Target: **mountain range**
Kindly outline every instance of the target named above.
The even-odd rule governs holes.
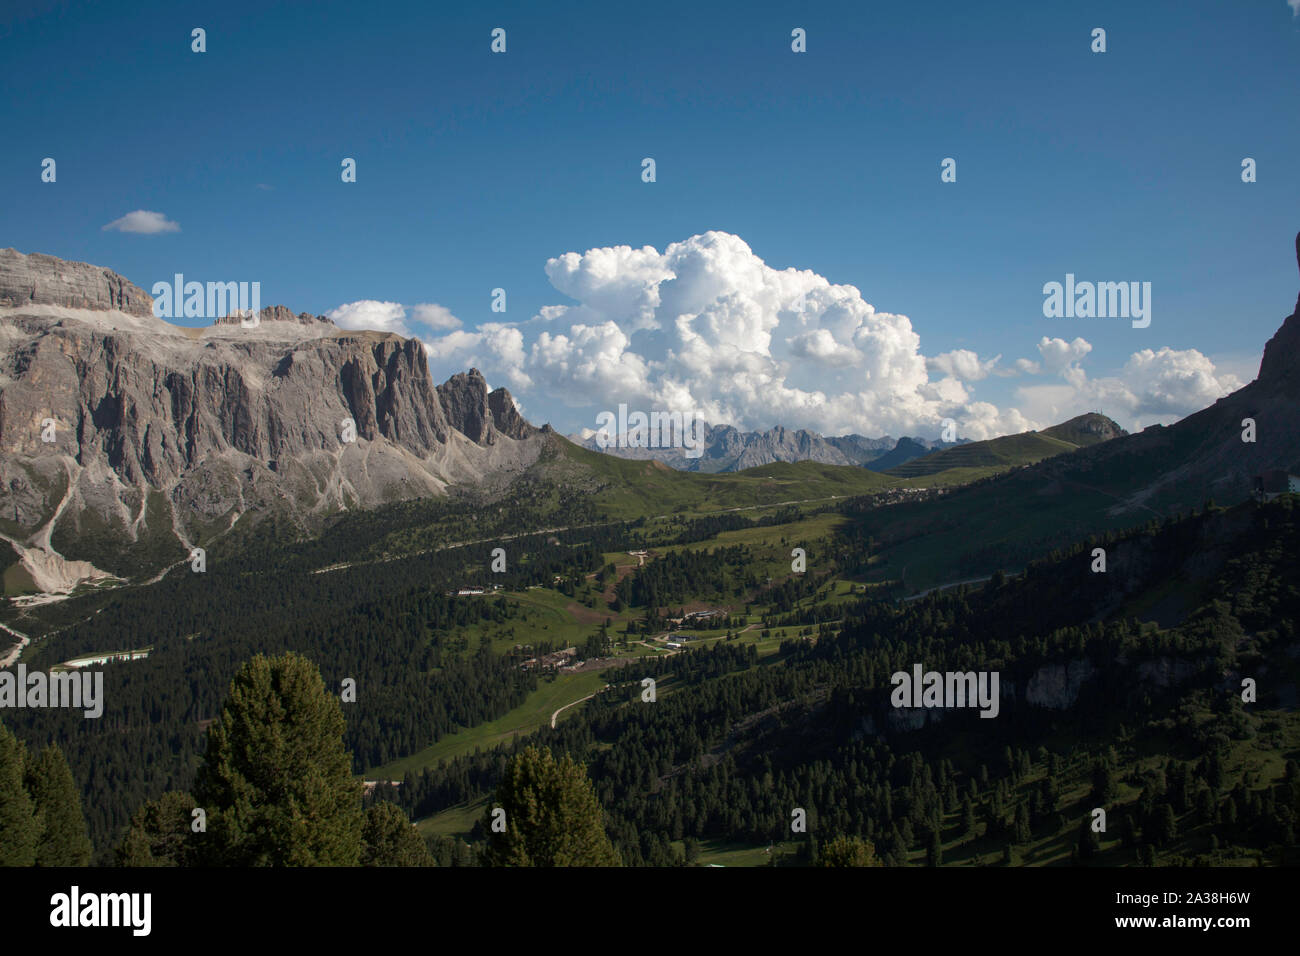
[[[805,429],[788,429],[779,425],[763,431],[742,431],[730,425],[706,425],[699,454],[691,458],[683,447],[641,448],[621,442],[602,449],[597,433],[568,435],[569,440],[583,447],[633,460],[659,460],[677,470],[708,473],[731,472],[778,462],[812,461],[825,464],[862,466],[874,471],[882,471],[935,450],[952,447],[953,443],[906,437],[895,440],[891,437],[871,438],[855,434],[830,438]]]
[[[657,468],[615,467],[619,457],[587,451],[524,419],[506,388],[491,390],[473,368],[435,386],[419,342],[393,333],[341,329],[325,317],[268,306],[253,329],[228,315],[203,328],[178,327],[153,316],[151,297],[109,269],[9,249],[0,251],[0,532],[13,552],[5,572],[7,590],[66,591],[80,583],[159,572],[246,517],[283,516],[309,535],[340,512],[435,496],[466,487],[500,497],[525,478],[568,482],[616,512],[638,498],[642,509],[777,502],[799,496],[870,494],[885,488],[961,484],[1011,470],[993,482],[977,482],[944,497],[961,502],[967,520],[953,525],[951,505],[931,502],[881,510],[873,519],[877,539],[886,545],[922,539],[952,562],[1017,541],[1020,549],[1143,514],[1165,514],[1214,496],[1233,501],[1249,494],[1254,476],[1269,469],[1296,470],[1300,459],[1300,377],[1294,364],[1300,321],[1292,314],[1267,345],[1256,381],[1172,426],[1129,435],[1103,415],[1092,412],[1043,431],[950,445],[911,438],[827,437],[779,426],[760,433],[710,426],[701,457],[687,460],[680,449],[630,449],[618,453]],[[919,534],[935,507],[943,508],[944,534]],[[1246,418],[1256,421],[1256,441],[1241,440]],[[1010,510],[1022,512],[1023,524],[1005,519]]]

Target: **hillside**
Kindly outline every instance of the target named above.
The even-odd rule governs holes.
[[[570,486],[580,482],[599,516],[624,520],[668,514],[700,513],[873,494],[893,487],[897,482],[864,469],[806,461],[772,463],[735,472],[711,474],[678,471],[657,460],[636,461],[589,450],[554,434],[546,451],[530,472]]]
[[[707,852],[773,845],[784,865],[807,862],[811,842],[789,834],[789,807],[807,807],[819,841],[843,832],[870,839],[888,865],[1146,865],[1283,863],[1293,854],[1300,790],[1295,761],[1300,724],[1294,712],[1300,673],[1296,663],[1297,567],[1291,559],[1300,537],[1294,497],[1262,505],[1249,503],[1123,533],[1102,541],[1115,561],[1107,575],[1090,572],[1090,541],[1035,562],[1025,575],[896,605],[871,599],[830,606],[825,587],[809,586],[787,613],[768,608],[762,624],[785,639],[771,656],[728,635],[699,650],[644,660],[636,670],[665,688],[653,710],[638,705],[635,680],[620,682],[532,740],[586,762],[609,818],[609,830],[629,862],[668,866],[684,850],[679,841],[700,841]],[[409,779],[397,798],[432,831],[476,842],[473,808],[491,792],[500,755],[462,753]],[[891,674],[917,662],[931,668],[999,674],[997,720],[963,710],[893,707]],[[1243,678],[1263,676],[1258,699],[1242,703]],[[1106,810],[1108,826],[1099,836],[1088,829],[1096,806]],[[644,766],[658,767],[647,784]]]
[[[905,576],[909,590],[1018,568],[1044,552],[1105,531],[1200,508],[1210,498],[1222,504],[1238,502],[1251,495],[1254,477],[1271,469],[1300,472],[1300,314],[1293,312],[1266,345],[1256,380],[1169,427],[1158,426],[1047,457],[1025,467],[957,489],[941,499],[867,512],[859,520],[859,533],[876,548],[871,573],[881,578]],[[1027,454],[1049,449],[1049,430],[1011,447]],[[1243,441],[1243,420],[1256,421],[1257,441]],[[1300,265],[1300,239],[1295,254]]]
[[[914,458],[889,469],[886,473],[903,479],[935,474],[954,468],[1005,468],[1033,463],[1056,455],[1087,447],[1128,433],[1104,415],[1089,413],[1039,432],[1029,432],[959,445]]]

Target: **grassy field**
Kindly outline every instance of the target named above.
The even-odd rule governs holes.
[[[1030,432],[960,445],[931,453],[890,469],[887,474],[902,478],[910,478],[937,474],[953,469],[1003,468],[1036,462],[1041,459],[1077,449],[1078,445],[1044,434]]]
[[[365,771],[366,779],[400,779],[408,772],[415,772],[435,765],[440,762],[481,748],[485,749],[508,743],[516,735],[524,736],[549,724],[552,713],[561,706],[580,699],[601,689],[606,682],[602,672],[575,674],[560,674],[553,681],[543,680],[540,687],[528,696],[523,704],[499,718],[446,736],[433,745],[405,758]]]
[[[475,823],[481,819],[488,801],[484,799],[473,803],[449,809],[418,821],[416,825],[420,832],[425,835],[435,834],[445,836],[468,837]]]
[[[859,468],[818,464],[813,462],[777,463],[733,473],[709,474],[676,471],[656,461],[634,461],[588,450],[564,441],[559,453],[567,462],[605,483],[593,499],[601,516],[628,520],[672,514],[703,514],[803,501],[868,494],[894,486],[898,480]]]

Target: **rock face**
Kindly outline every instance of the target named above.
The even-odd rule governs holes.
[[[444,493],[448,485],[527,466],[540,454],[544,436],[521,418],[504,388],[490,394],[476,371],[435,388],[421,344],[390,333],[339,330],[328,319],[275,306],[263,310],[257,327],[244,329],[235,316],[201,329],[177,327],[153,317],[148,296],[107,270],[44,256],[11,254],[0,261],[19,264],[30,294],[12,292],[14,268],[5,273],[4,295],[22,302],[0,310],[0,532],[35,569],[42,553],[89,559],[113,573],[135,573],[167,556],[173,562],[244,515],[279,512],[309,528],[334,511]],[[110,306],[114,302],[131,305],[132,313]]]
[[[332,322],[327,317],[304,312],[296,314],[286,307],[281,305],[264,307],[258,315],[261,322],[284,322],[310,326],[321,323],[333,326]],[[215,320],[216,324],[233,325],[240,325],[245,318],[237,314],[232,314]]]
[[[1300,354],[1300,297],[1298,297],[1296,308],[1266,345],[1260,367],[1259,379],[1271,382],[1293,395],[1300,394],[1300,363],[1296,362]],[[1297,265],[1300,269],[1300,232],[1296,238]]]
[[[1088,413],[1071,419],[1063,423],[1044,430],[1042,434],[1069,442],[1081,446],[1090,446],[1129,434],[1107,416],[1096,413]]]
[[[13,249],[2,249],[0,253],[0,308],[18,308],[30,305],[49,305],[69,308],[99,310],[117,310],[130,315],[147,316],[152,314],[153,299],[137,286],[110,270],[80,262],[71,262],[40,254],[25,255]]]
[[[512,397],[505,388],[499,388],[489,393],[485,379],[477,369],[471,369],[467,372],[455,375],[436,390],[450,426],[480,446],[495,445],[501,436],[519,440],[531,437],[538,431],[519,415]]]

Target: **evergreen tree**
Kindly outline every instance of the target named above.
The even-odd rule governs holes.
[[[974,806],[969,796],[963,799],[963,832],[969,838],[973,838],[975,834],[976,822],[976,818]]]
[[[92,850],[82,809],[80,795],[62,751],[57,745],[49,745],[34,759],[27,762],[26,785],[41,823],[41,833],[37,849],[36,866],[85,866],[89,864]]]
[[[1023,802],[1018,805],[1015,816],[1013,839],[1016,844],[1024,844],[1029,842],[1031,838],[1031,830],[1028,809]]]
[[[514,757],[507,766],[498,785],[495,800],[487,806],[482,826],[488,835],[482,861],[488,866],[617,866],[621,863],[605,832],[602,813],[585,768],[566,755],[558,761],[549,749],[530,746]],[[497,809],[505,810],[505,832],[494,830],[493,823],[500,818]]]
[[[820,847],[817,865],[821,867],[875,867],[884,865],[876,855],[875,848],[870,841],[854,837],[838,836],[829,840]]]
[[[1081,821],[1079,829],[1077,854],[1080,861],[1087,861],[1093,858],[1100,847],[1100,842],[1097,833],[1093,831],[1090,817],[1086,817]]]
[[[1118,793],[1118,781],[1112,764],[1105,761],[1098,761],[1095,765],[1093,771],[1093,787],[1090,799],[1094,807],[1109,808]]]
[[[367,809],[363,826],[360,865],[379,867],[424,867],[436,865],[424,839],[399,807],[387,801],[382,801],[374,804]]]
[[[938,830],[932,830],[927,849],[927,856],[926,860],[928,866],[939,867],[942,863],[942,842],[940,834]]]
[[[355,865],[359,859],[362,821],[361,786],[351,775],[351,756],[344,747],[345,724],[339,699],[326,691],[316,665],[291,651],[273,659],[258,654],[237,672],[220,718],[211,728],[195,794],[207,814],[207,832],[199,842],[204,863],[223,865]]]
[[[27,759],[26,747],[0,723],[0,866],[14,867],[31,866],[36,863],[40,823],[24,784],[24,778]]]
[[[1177,838],[1177,827],[1173,807],[1168,802],[1161,802],[1154,815],[1152,840],[1155,844],[1162,847],[1166,846]]]
[[[117,866],[126,867],[185,866],[195,859],[195,845],[200,836],[193,833],[195,798],[187,792],[168,791],[156,800],[148,801],[136,811],[126,835],[115,852]]]

